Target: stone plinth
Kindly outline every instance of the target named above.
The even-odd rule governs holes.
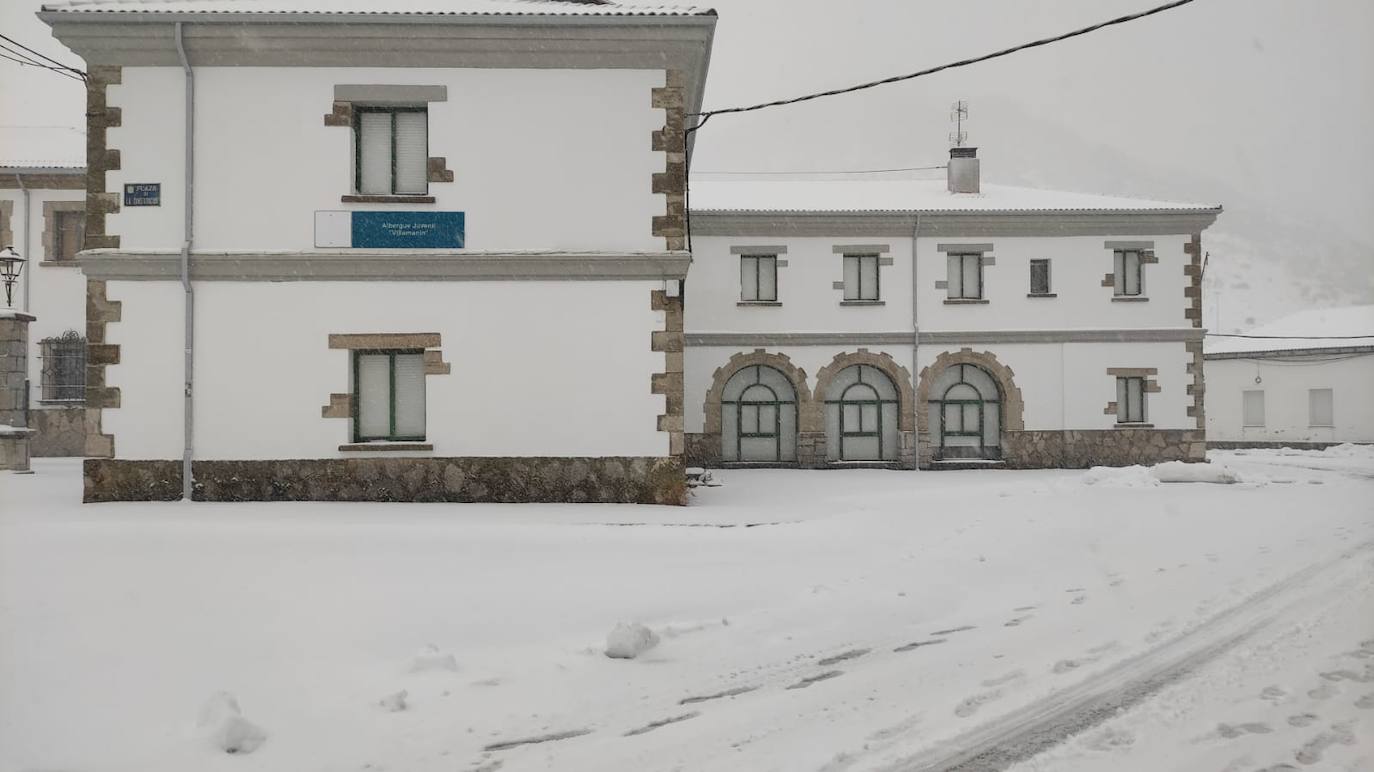
[[[36,317],[11,309],[0,309],[0,470],[29,471],[30,437],[35,433],[28,428],[28,397],[27,382],[28,326]]]

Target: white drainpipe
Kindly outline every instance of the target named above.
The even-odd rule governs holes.
[[[184,444],[182,464],[182,498],[191,501],[193,490],[192,462],[193,456],[194,419],[193,406],[194,316],[194,295],[190,274],[190,256],[193,244],[194,144],[194,75],[185,51],[183,39],[183,22],[175,22],[175,41],[178,55],[185,74],[185,121],[184,238],[181,253],[181,279],[184,291]]]
[[[23,242],[23,256],[29,260],[28,269],[24,282],[22,306],[25,313],[30,312],[30,291],[32,276],[38,261],[34,261],[30,250],[31,242],[30,238],[31,228],[30,192],[24,182],[23,173],[15,175],[23,197],[23,225],[24,229]]]

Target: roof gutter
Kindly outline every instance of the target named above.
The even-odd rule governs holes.
[[[194,74],[186,54],[183,37],[183,22],[177,21],[174,28],[176,50],[185,75],[185,129],[184,146],[185,150],[184,203],[184,237],[181,253],[180,270],[184,296],[184,441],[182,465],[182,500],[192,500],[193,486],[194,409],[193,394],[194,335],[194,294],[190,274],[190,258],[194,237]]]

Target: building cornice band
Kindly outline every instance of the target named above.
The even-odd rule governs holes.
[[[191,279],[199,281],[380,281],[655,280],[684,279],[692,258],[683,252],[606,254],[599,253],[406,253],[347,252],[338,253],[195,253],[191,260]],[[88,279],[150,281],[179,281],[180,261],[178,253],[93,252],[81,253],[81,266]]]
[[[692,215],[693,236],[773,237],[778,236],[857,236],[910,237],[916,227],[919,213],[920,237],[1043,237],[1141,235],[1188,235],[1201,232],[1213,224],[1221,210],[1156,211],[1106,210],[1099,212],[919,212],[735,212],[693,210]]]
[[[846,346],[873,345],[912,345],[914,340],[923,345],[976,345],[999,344],[1124,342],[1128,343],[1201,341],[1204,334],[1202,330],[1193,328],[1144,328],[1135,329],[992,330],[974,331],[938,331],[914,333],[910,331],[881,332],[729,333],[687,333],[685,337],[687,346],[703,347]]]

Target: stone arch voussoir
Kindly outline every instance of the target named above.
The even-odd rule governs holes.
[[[733,354],[726,363],[714,371],[712,384],[706,395],[704,403],[705,419],[704,423],[705,435],[718,437],[722,430],[722,397],[724,387],[731,377],[746,367],[762,365],[775,369],[786,377],[795,391],[798,411],[798,430],[805,430],[804,419],[812,410],[812,394],[807,385],[807,376],[805,371],[793,364],[787,355],[767,352],[763,349],[757,349],[752,352]]]
[[[832,361],[818,372],[815,392],[816,416],[815,431],[824,431],[824,412],[818,408],[823,404],[832,381],[842,370],[855,365],[869,365],[885,373],[893,382],[899,393],[899,430],[903,432],[913,432],[915,398],[910,371],[898,363],[888,353],[874,353],[865,348],[860,348],[856,351],[837,354]]]
[[[1015,385],[1013,369],[1001,363],[991,352],[974,352],[971,348],[965,347],[956,352],[944,352],[938,355],[932,364],[921,370],[916,397],[916,418],[923,465],[930,461],[929,417],[928,413],[929,391],[932,383],[949,367],[961,364],[969,364],[981,368],[995,380],[1001,392],[1002,402],[1002,431],[1022,431],[1024,427],[1024,403],[1020,389]]]

